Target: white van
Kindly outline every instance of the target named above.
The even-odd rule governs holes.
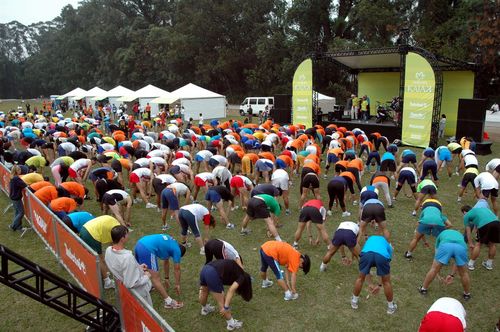
[[[254,115],[258,115],[260,112],[264,112],[267,106],[268,110],[271,110],[274,106],[274,97],[248,97],[240,104],[240,115],[248,115],[248,110],[251,106],[253,116]]]

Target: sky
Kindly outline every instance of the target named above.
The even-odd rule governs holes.
[[[0,23],[7,23],[16,20],[25,25],[29,25],[41,21],[49,21],[60,15],[61,9],[69,4],[76,8],[80,0],[0,0]]]

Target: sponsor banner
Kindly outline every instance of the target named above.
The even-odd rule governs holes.
[[[293,125],[302,124],[308,128],[312,127],[312,100],[313,90],[312,63],[312,59],[306,59],[298,66],[293,77],[292,88],[293,98],[292,96],[293,110]]]
[[[124,286],[122,282],[116,280],[117,291],[119,300],[122,323],[122,327],[125,332],[151,332],[174,331],[149,305],[138,296],[134,295],[131,291]]]
[[[53,253],[57,255],[57,243],[55,235],[54,226],[54,222],[53,215],[41,201],[36,198],[33,193],[32,193],[25,189],[24,194],[24,203],[25,213],[27,217],[28,215],[33,228],[36,232],[42,239],[47,245]]]
[[[427,147],[429,143],[430,139],[432,123],[433,108],[435,88],[435,76],[432,68],[426,59],[415,53],[411,52],[406,56],[404,96],[402,131],[402,138],[403,144],[420,147]]]
[[[101,285],[102,281],[98,264],[98,259],[97,254],[91,252],[91,249],[87,248],[86,244],[64,225],[60,221],[56,221],[55,224],[58,243],[58,250],[61,262],[86,291],[101,299]]]
[[[10,173],[10,172],[5,165],[1,164],[0,165],[0,185],[2,190],[8,195],[9,193]]]

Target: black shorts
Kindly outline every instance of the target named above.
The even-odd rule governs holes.
[[[491,194],[492,197],[498,197],[498,189],[493,188],[493,189],[482,190],[481,192],[482,194],[485,198],[489,198],[490,194]]]
[[[267,210],[267,206],[263,200],[255,197],[252,197],[248,202],[247,207],[246,214],[250,217],[254,219],[263,219],[268,218],[270,217],[270,213],[268,209]]]
[[[237,153],[233,153],[228,156],[228,161],[232,163],[233,164],[239,164],[241,163],[241,159]]]
[[[403,184],[406,182],[411,186],[416,184],[414,174],[410,171],[406,170],[402,171],[401,171],[398,178],[398,183]]]
[[[500,164],[496,166],[495,171],[498,173],[500,173]]]
[[[139,165],[140,164],[134,163],[133,163],[131,171],[133,171],[137,169],[143,167]]]
[[[382,222],[386,220],[385,211],[384,207],[381,205],[377,203],[372,203],[374,204],[366,204],[363,206],[361,220],[368,223],[374,220],[378,223]]]
[[[478,234],[479,242],[482,244],[495,243],[500,243],[500,222],[498,221],[494,221],[489,223],[478,229]]]
[[[111,163],[111,167],[115,172],[120,173],[123,171],[122,165],[118,159],[114,159]]]
[[[117,204],[117,200],[115,196],[116,195],[105,193],[102,197],[102,203],[108,205],[112,206]]]
[[[352,248],[356,246],[357,242],[357,238],[356,234],[352,231],[347,229],[337,229],[333,236],[332,243],[334,246],[338,248],[343,245],[347,246],[348,248]]]
[[[307,222],[311,221],[314,223],[318,224],[322,224],[323,222],[323,217],[319,210],[317,208],[310,206],[306,206],[301,209],[299,217],[299,222]]]
[[[477,175],[473,173],[465,173],[463,177],[461,182],[461,186],[464,188],[467,187],[468,183],[471,183],[473,187],[475,187],[474,183],[474,179],[475,179]]]
[[[314,173],[308,173],[303,177],[301,185],[302,188],[306,188],[306,189],[311,187],[314,189],[319,188],[320,184],[318,176]]]
[[[402,158],[402,163],[408,164],[409,163],[414,163],[418,162],[416,160],[416,155],[412,154],[404,156]]]
[[[437,190],[435,186],[431,185],[427,185],[427,186],[422,187],[420,193],[424,194],[425,195],[430,194],[428,195],[433,195],[437,194]]]
[[[156,195],[160,196],[164,188],[165,189],[167,186],[167,184],[162,182],[162,180],[158,178],[154,178],[152,181],[152,186]]]
[[[390,159],[387,159],[381,162],[380,171],[384,171],[382,172],[388,171],[395,172],[396,170],[396,164],[394,160]]]
[[[218,160],[214,158],[210,158],[208,162],[208,165],[213,168],[217,167],[219,165],[219,161]]]
[[[335,166],[335,172],[340,173],[346,171],[346,167],[343,166],[343,165],[336,163]]]

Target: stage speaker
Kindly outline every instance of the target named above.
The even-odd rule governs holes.
[[[457,140],[464,136],[471,137],[477,142],[483,142],[483,136],[487,103],[486,99],[459,99],[458,110],[457,114],[456,135]]]
[[[277,109],[290,109],[291,111],[292,105],[292,95],[284,94],[274,95],[274,108]]]
[[[270,114],[271,118],[277,123],[282,124],[290,124],[292,119],[291,118],[291,109],[282,109],[272,108]]]

